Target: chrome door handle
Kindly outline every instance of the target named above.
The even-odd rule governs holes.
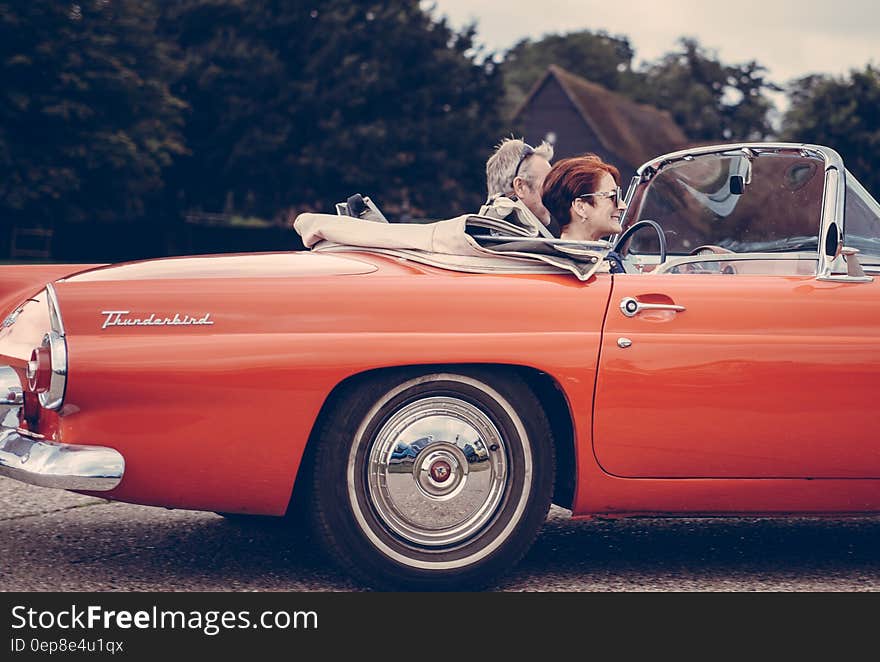
[[[628,317],[633,317],[643,311],[652,310],[667,310],[677,312],[681,312],[686,310],[684,306],[672,304],[657,304],[643,303],[632,297],[626,297],[621,300],[620,305],[620,309],[623,314]]]

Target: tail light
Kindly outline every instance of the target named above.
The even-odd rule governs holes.
[[[51,355],[47,341],[47,337],[45,337],[42,346],[33,350],[29,361],[27,365],[27,376],[29,389],[36,393],[44,393],[48,391],[51,383]]]
[[[47,409],[58,410],[62,406],[66,384],[67,368],[66,340],[55,331],[51,331],[44,336],[41,346],[33,350],[27,365],[27,371],[28,387],[30,391],[37,394],[40,404]]]
[[[27,375],[29,391],[37,394],[40,404],[46,409],[59,410],[63,403],[67,378],[67,348],[64,329],[54,287],[49,283],[47,291],[51,326],[52,330],[44,336],[41,345],[33,350],[27,365]]]

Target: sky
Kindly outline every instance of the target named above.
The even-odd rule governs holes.
[[[424,6],[436,5],[435,16],[446,16],[452,26],[458,29],[470,22],[477,22],[477,41],[492,51],[502,52],[523,38],[538,39],[545,34],[572,32],[587,29],[628,37],[635,52],[634,64],[652,60],[674,49],[680,36],[695,37],[703,47],[716,52],[723,64],[739,64],[754,60],[768,69],[768,79],[780,84],[814,72],[843,76],[870,63],[880,66],[880,2],[876,0],[736,0],[722,3],[711,0],[630,0],[626,2],[607,0],[425,0]]]

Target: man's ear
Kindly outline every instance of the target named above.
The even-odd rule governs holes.
[[[518,176],[514,178],[512,184],[513,190],[517,197],[521,197],[523,192],[527,185],[525,180]]]

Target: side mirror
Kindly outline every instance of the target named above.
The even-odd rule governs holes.
[[[857,256],[860,251],[856,248],[841,246],[840,251],[846,261],[847,267],[847,276],[854,279],[862,279],[866,277],[866,275]]]
[[[823,249],[824,255],[820,261],[820,268],[816,279],[825,281],[846,282],[872,282],[873,278],[865,273],[858,258],[858,249],[845,246],[836,223],[831,223],[825,233]]]

